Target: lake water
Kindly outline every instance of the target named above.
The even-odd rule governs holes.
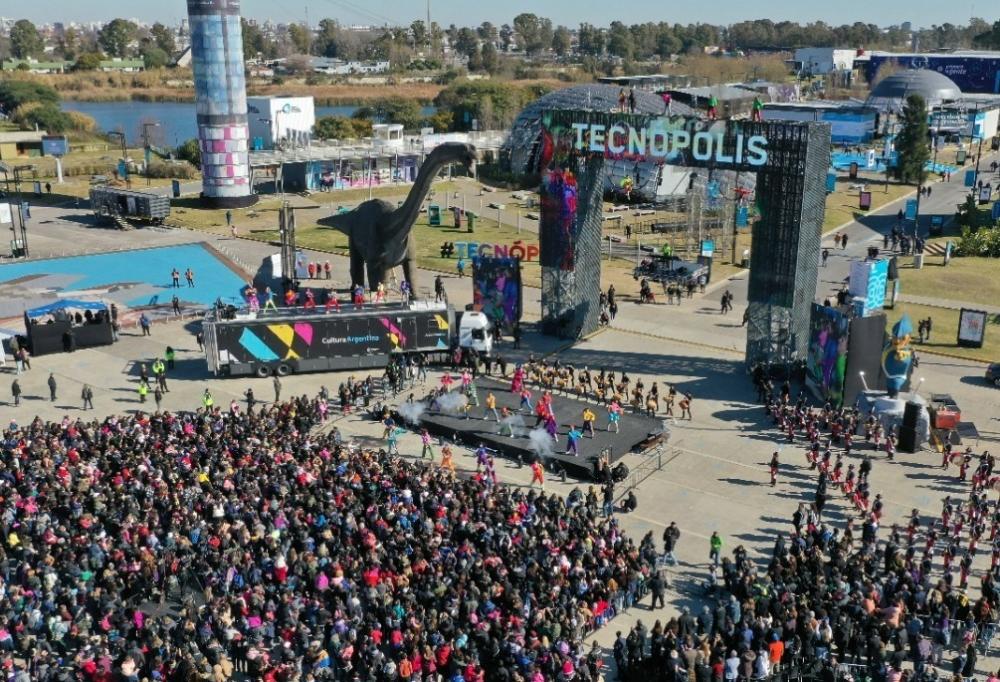
[[[130,144],[140,145],[142,138],[142,122],[159,122],[161,127],[149,129],[153,144],[175,147],[187,140],[197,136],[195,103],[163,102],[93,102],[67,101],[62,103],[62,108],[67,111],[76,111],[89,115],[97,121],[98,129],[102,131],[121,130],[128,136]],[[359,108],[354,106],[316,107],[316,116],[350,116]],[[424,107],[423,115],[428,116],[436,112],[434,107]]]

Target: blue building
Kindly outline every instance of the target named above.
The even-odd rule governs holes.
[[[945,53],[891,53],[879,52],[871,53],[867,60],[866,74],[869,81],[874,79],[883,64],[894,63],[904,68],[917,69],[925,69],[938,72],[950,78],[964,94],[1000,94],[1000,52],[970,51],[957,51]]]
[[[764,121],[818,121],[831,123],[831,143],[838,145],[859,145],[871,141],[875,133],[877,117],[877,110],[855,103],[840,101],[806,101],[789,103],[768,103],[764,105],[763,116]]]

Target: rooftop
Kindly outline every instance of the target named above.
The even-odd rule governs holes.
[[[11,132],[0,132],[0,143],[10,144],[15,143],[36,142],[41,143],[43,136],[48,134],[44,131],[15,131]]]

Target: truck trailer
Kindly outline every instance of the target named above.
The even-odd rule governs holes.
[[[333,371],[384,367],[395,354],[446,353],[457,345],[487,355],[492,351],[492,338],[487,317],[479,313],[456,314],[455,309],[445,303],[425,302],[354,306],[346,303],[340,312],[318,308],[285,308],[270,311],[226,313],[224,309],[213,309],[204,318],[204,343],[208,370],[217,376],[283,376],[293,373]]]

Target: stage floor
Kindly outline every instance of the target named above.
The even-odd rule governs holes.
[[[627,410],[621,417],[618,433],[607,431],[608,417],[606,407],[558,394],[553,394],[553,410],[559,426],[559,440],[551,442],[551,451],[543,453],[548,465],[561,464],[569,473],[579,477],[589,476],[594,460],[606,449],[612,464],[648,440],[651,434],[667,432],[663,420],[634,414]],[[538,449],[528,436],[536,421],[535,415],[522,414],[524,425],[519,436],[514,438],[499,435],[499,425],[491,414],[488,421],[483,419],[487,394],[492,391],[496,397],[498,413],[506,406],[515,414],[519,408],[520,397],[509,392],[510,384],[481,376],[475,381],[480,405],[469,410],[470,419],[429,409],[420,416],[421,423],[433,434],[447,438],[457,437],[462,443],[474,447],[481,443],[511,458],[521,457],[526,462],[534,461]],[[579,446],[580,456],[566,455],[567,435],[571,424],[582,430],[582,413],[589,406],[597,415],[594,439],[585,433]],[[532,404],[536,403],[542,391],[532,388]]]

